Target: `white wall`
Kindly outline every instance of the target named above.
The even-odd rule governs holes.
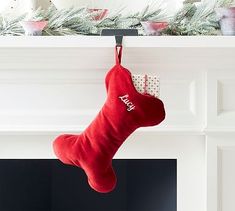
[[[37,4],[43,7],[43,8],[47,8],[50,4],[50,0],[2,0],[0,4],[0,13],[7,13],[19,15],[27,12],[31,11],[31,9],[35,6],[33,5],[37,5]]]
[[[150,0],[127,0],[129,1],[123,0],[114,0],[112,1],[106,0],[56,0],[52,1],[60,8],[61,8],[67,5],[70,5],[74,3],[80,6],[84,6],[100,8],[107,8],[111,10],[116,10],[125,7],[125,13],[132,13],[136,11],[141,11],[147,4],[151,4],[151,2],[155,2],[156,7],[159,3],[163,2],[166,9],[167,13],[173,13],[182,6],[182,4],[183,0],[166,0],[164,1],[160,0],[156,1]],[[45,8],[49,6],[50,4],[50,0],[4,0],[0,5],[0,12],[5,11],[3,12],[19,14],[28,11],[32,8],[32,2],[37,2],[38,5],[40,5]]]
[[[59,0],[52,0],[60,9],[61,5],[62,7],[66,4],[75,4],[80,6],[86,6],[94,8],[107,8],[111,10],[119,10],[120,8],[124,8],[126,9],[122,12],[126,14],[135,12],[140,11],[148,5],[150,5],[154,8],[155,7],[159,7],[159,5],[161,5],[165,8],[168,13],[173,12],[180,8],[182,5],[183,0],[164,0],[166,1],[160,0],[155,1],[153,0],[127,0],[129,1],[123,0],[111,0],[113,1],[107,0],[78,0],[80,1],[74,0],[65,0],[67,1]]]

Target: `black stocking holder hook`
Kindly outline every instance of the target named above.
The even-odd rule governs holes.
[[[103,29],[101,32],[101,36],[115,36],[116,44],[117,46],[121,46],[122,44],[123,36],[138,36],[138,30],[136,29]]]

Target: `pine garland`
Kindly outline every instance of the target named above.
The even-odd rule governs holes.
[[[95,26],[97,30],[97,34],[100,34],[100,32],[102,29],[109,28],[120,28],[120,29],[124,28],[137,29],[139,30],[139,34],[144,34],[143,27],[142,29],[141,22],[144,21],[160,21],[166,19],[168,19],[162,10],[163,9],[158,9],[154,11],[153,11],[149,8],[153,7],[152,5],[148,5],[140,12],[126,16],[122,16],[118,13],[119,14],[109,17],[105,18],[101,21],[95,25]]]
[[[71,8],[58,11],[52,8],[45,14],[45,19],[48,19],[48,25],[46,29],[44,31],[44,35],[69,35],[82,34],[84,35],[93,34],[94,29],[94,25],[92,22],[91,18],[91,14],[88,13],[86,8]]]
[[[57,11],[53,6],[47,10],[43,10],[40,8],[33,13],[27,16],[26,14],[10,20],[6,17],[0,15],[0,36],[10,35],[17,36],[24,35],[24,31],[20,23],[20,21],[27,19],[38,21],[41,20],[48,20],[48,26],[43,30],[43,35],[47,36],[64,35],[99,35],[102,29],[113,28],[134,28],[139,30],[139,34],[145,35],[144,31],[141,24],[142,21],[160,21],[168,19],[160,5],[158,9],[153,10],[153,5],[149,5],[140,12],[124,16],[118,12],[115,14],[110,15],[99,21],[94,20],[95,13],[91,13],[85,8],[70,8]],[[210,0],[204,1],[197,5],[189,0],[180,11],[170,20],[168,28],[162,33],[165,35],[216,35],[219,28],[218,20],[215,14],[215,8],[227,6],[231,4],[233,0],[216,0],[212,4]]]
[[[219,0],[212,2],[209,0],[203,2],[197,6],[196,5],[195,3],[186,3],[182,9],[178,12],[170,23],[168,28],[166,29],[164,33],[168,35],[217,35],[218,33],[219,26],[218,19],[215,12],[215,9],[221,7],[226,7],[230,5],[233,1],[234,0]]]
[[[23,29],[19,23],[21,21],[24,19],[25,15],[18,17],[11,20],[7,19],[6,17],[0,16],[0,36],[12,35],[17,36],[24,34],[24,30]]]

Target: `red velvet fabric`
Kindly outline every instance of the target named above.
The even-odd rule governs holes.
[[[165,116],[164,104],[161,100],[147,94],[140,94],[135,88],[132,81],[131,73],[121,65],[122,47],[116,47],[116,65],[106,74],[105,82],[107,93],[107,99],[99,113],[86,130],[79,135],[66,134],[57,137],[53,144],[55,154],[63,163],[76,166],[82,168],[85,172],[87,176],[89,185],[95,190],[102,193],[110,192],[114,189],[117,181],[114,170],[112,166],[112,159],[119,148],[129,135],[135,131],[139,127],[153,126],[159,124],[164,120]]]

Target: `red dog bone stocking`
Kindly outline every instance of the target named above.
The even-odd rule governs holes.
[[[107,93],[107,98],[101,110],[86,130],[79,135],[62,135],[56,138],[53,144],[55,154],[63,163],[76,166],[82,168],[85,172],[87,176],[89,185],[96,191],[104,193],[112,191],[115,187],[116,183],[116,177],[112,165],[112,159],[119,148],[129,135],[139,127],[152,126],[156,125],[163,121],[165,117],[165,113],[164,106],[161,100],[153,96],[139,93],[135,88],[132,81],[131,73],[126,69],[120,65],[122,53],[122,46],[118,52],[118,47],[116,47],[116,65],[107,73],[105,82]]]

